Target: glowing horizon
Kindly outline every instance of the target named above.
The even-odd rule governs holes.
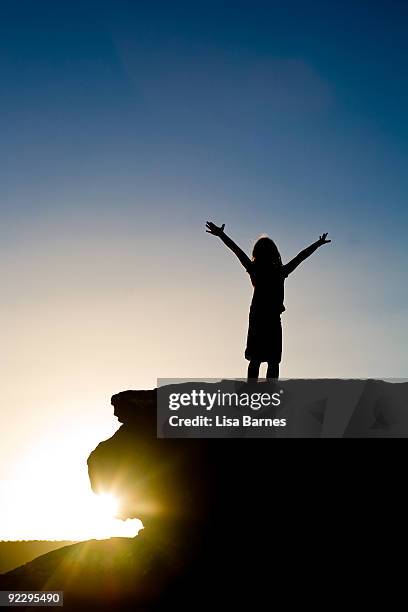
[[[91,490],[87,472],[86,459],[93,446],[91,441],[95,434],[92,430],[84,428],[82,432],[66,429],[65,433],[49,430],[44,438],[35,441],[25,455],[15,462],[13,478],[0,480],[0,540],[6,541],[27,540],[74,540],[103,539],[111,537],[134,537],[142,527],[141,521],[137,518],[124,521],[116,517],[119,509],[120,501],[107,492],[97,495]]]
[[[81,478],[75,483],[75,478],[66,486],[47,491],[46,487],[41,487],[29,480],[0,481],[0,493],[2,501],[2,507],[0,511],[0,541],[31,541],[35,540],[58,541],[62,540],[79,541],[94,539],[107,539],[113,537],[134,538],[143,527],[139,519],[120,519],[115,516],[115,506],[119,506],[119,501],[114,499],[108,494],[97,495],[91,491],[89,485],[78,486],[78,481],[83,485]]]

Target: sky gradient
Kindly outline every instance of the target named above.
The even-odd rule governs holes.
[[[244,349],[251,288],[248,276],[220,241],[204,232],[207,218],[221,225],[248,253],[260,233],[275,238],[285,262],[327,230],[333,242],[319,250],[286,281],[282,375],[286,377],[406,377],[407,303],[408,85],[407,5],[401,2],[268,2],[235,0],[230,2],[43,2],[24,1],[0,3],[1,142],[0,185],[0,253],[2,353],[2,421],[8,425],[0,445],[0,479],[24,479],[28,463],[38,474],[51,460],[79,473],[89,451],[116,428],[109,396],[127,388],[153,388],[158,377],[241,377],[245,375]]]

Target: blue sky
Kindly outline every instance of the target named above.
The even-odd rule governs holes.
[[[199,292],[211,299],[215,282],[226,295],[241,296],[236,308],[245,312],[248,296],[242,293],[241,274],[230,257],[201,230],[208,217],[227,224],[227,229],[248,251],[255,237],[264,232],[274,236],[286,260],[325,230],[333,236],[333,245],[300,272],[299,282],[313,283],[318,275],[322,284],[301,292],[301,285],[289,287],[297,319],[305,312],[301,300],[309,299],[312,310],[327,319],[333,311],[333,330],[338,310],[348,315],[352,339],[352,317],[375,313],[381,319],[406,315],[407,292],[404,281],[407,258],[405,230],[407,218],[407,81],[406,6],[398,2],[193,2],[36,2],[2,3],[0,56],[2,111],[0,122],[2,137],[0,173],[1,246],[3,255],[4,306],[46,307],[50,299],[99,300],[137,288],[138,299],[148,305],[162,289],[187,296]],[[331,303],[312,301],[312,292],[333,296]],[[385,373],[402,375],[400,357]],[[233,337],[246,335],[241,323]],[[196,308],[190,315],[201,321],[202,314]],[[127,321],[130,330],[139,322]],[[165,327],[166,312],[159,317]]]
[[[0,83],[2,107],[0,118],[0,275],[3,290],[1,302],[3,403],[11,434],[2,446],[1,465],[18,476],[22,449],[48,439],[44,432],[60,432],[61,419],[74,440],[79,426],[84,433],[80,459],[112,429],[110,395],[122,389],[154,387],[157,377],[237,377],[245,375],[244,347],[251,290],[249,279],[229,252],[203,229],[207,218],[226,225],[226,229],[248,252],[258,235],[266,232],[276,240],[285,261],[327,230],[334,242],[320,250],[287,281],[282,375],[308,377],[402,377],[406,376],[407,316],[407,114],[408,101],[407,4],[400,2],[260,2],[255,0],[226,2],[53,2],[24,1],[0,3]]]
[[[193,223],[195,208],[206,213],[196,196],[198,190],[209,199],[228,201],[227,210],[250,205],[252,212],[271,212],[271,196],[275,193],[303,219],[305,209],[328,212],[351,228],[364,220],[377,239],[377,230],[401,228],[407,184],[405,162],[407,150],[406,9],[403,3],[380,3],[233,2],[194,3],[90,2],[73,3],[29,2],[2,3],[1,69],[3,154],[1,167],[2,203],[11,226],[18,228],[21,214],[39,216],[67,208],[92,216],[101,207],[111,208],[111,198],[116,194],[118,208],[128,214],[134,211],[135,187],[156,199],[158,189],[180,201],[192,196],[185,212]],[[169,205],[164,196],[156,207],[164,210]],[[136,213],[147,218],[143,201]],[[276,214],[284,212],[274,202]],[[381,219],[377,226],[373,215]]]

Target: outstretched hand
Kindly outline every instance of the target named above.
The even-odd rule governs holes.
[[[328,233],[323,233],[323,234],[319,236],[319,241],[321,245],[326,244],[331,242],[331,240],[328,240],[327,237]]]
[[[217,226],[212,222],[207,222],[206,225],[207,229],[206,232],[216,236],[220,236],[223,232],[224,230],[225,224],[222,224],[222,226]]]

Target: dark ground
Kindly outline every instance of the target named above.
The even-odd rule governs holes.
[[[15,568],[31,561],[37,557],[64,546],[76,543],[71,541],[50,541],[34,540],[32,541],[0,541],[0,574],[10,571]]]

